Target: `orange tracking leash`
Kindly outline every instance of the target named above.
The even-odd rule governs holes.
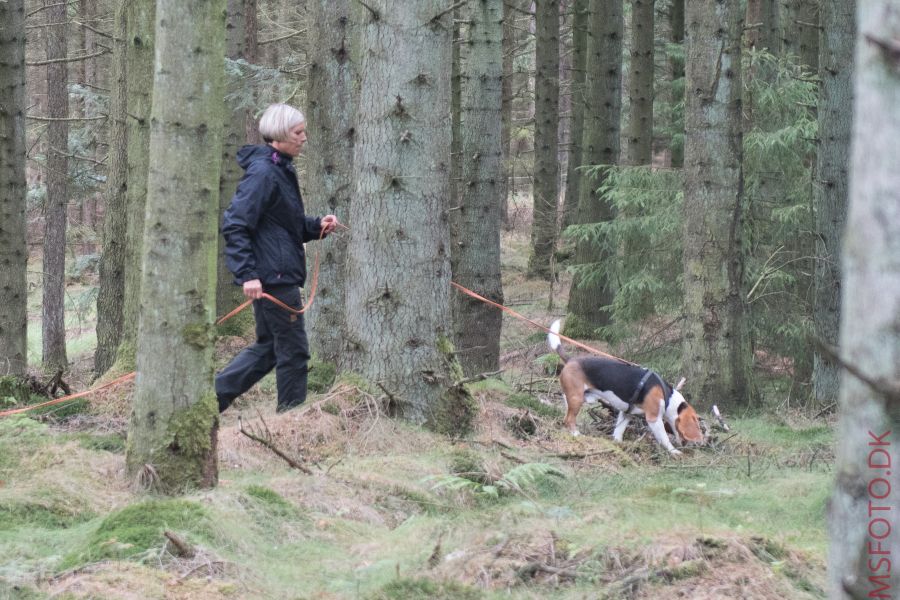
[[[86,396],[134,378],[137,373],[131,372],[96,388],[22,408],[0,411],[0,417],[22,413],[42,407],[58,404]],[[269,294],[263,293],[262,297],[272,302],[295,315],[304,313],[309,309],[313,302],[317,288],[320,260],[319,251],[316,250],[309,297],[305,305],[299,309],[295,309],[283,303]],[[452,281],[451,285],[462,293],[510,314],[519,319],[547,332],[552,333],[548,327],[536,322],[505,306],[490,300]],[[634,363],[607,353],[557,333],[559,338],[566,341],[575,346],[597,355],[616,360],[626,364],[635,365]],[[220,325],[239,313],[250,305],[255,300],[247,300],[229,313],[215,321],[215,325]],[[338,225],[349,230],[345,225]]]

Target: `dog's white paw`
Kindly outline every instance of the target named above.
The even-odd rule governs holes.
[[[580,436],[580,432],[577,430],[573,431],[571,431],[571,435],[574,437],[576,437]]]
[[[675,457],[680,456],[684,455],[683,454],[680,450],[674,448],[669,451],[671,456]]]

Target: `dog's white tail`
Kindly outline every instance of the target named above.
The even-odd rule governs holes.
[[[552,350],[556,351],[564,363],[568,361],[568,357],[563,353],[561,340],[558,334],[561,327],[561,319],[558,319],[552,323],[550,327],[550,332],[548,335],[548,344]]]

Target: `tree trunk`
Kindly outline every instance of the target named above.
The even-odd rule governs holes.
[[[127,216],[126,212],[127,180],[126,102],[127,92],[125,37],[126,28],[124,7],[120,4],[115,13],[115,35],[113,59],[113,71],[109,120],[109,141],[107,177],[105,196],[106,202],[103,235],[103,246],[99,266],[99,290],[97,300],[97,323],[96,327],[97,345],[95,352],[94,374],[97,378],[113,366],[122,335],[127,236]]]
[[[841,279],[840,268],[841,244],[846,218],[850,158],[851,114],[847,107],[851,107],[853,98],[851,72],[855,31],[855,0],[823,0],[821,7],[822,25],[820,47],[820,67],[821,91],[818,110],[819,142],[817,169],[819,184],[815,186],[816,256],[814,324],[816,337],[832,345],[837,345],[840,317]],[[817,406],[825,406],[836,401],[839,387],[839,372],[837,366],[817,352],[814,358],[814,395]]]
[[[219,190],[219,203],[216,222],[221,223],[222,214],[229,205],[243,172],[235,160],[238,149],[245,143],[247,111],[239,106],[239,101],[226,102],[226,115],[222,136],[221,175]],[[216,314],[220,316],[226,314],[244,301],[242,288],[234,284],[233,277],[225,263],[223,235],[219,234],[218,239],[216,295]],[[227,0],[226,27],[226,56],[231,60],[247,59],[245,52],[246,0]],[[248,313],[243,319],[239,318],[225,323],[220,331],[239,334],[250,317]]]
[[[155,0],[131,0],[125,3],[127,31],[126,67],[127,111],[129,116],[126,120],[127,160],[127,222],[125,292],[122,339],[117,354],[117,371],[128,372],[134,370],[138,321],[141,299],[141,267],[149,159],[150,115],[153,87]]]
[[[781,50],[781,41],[779,33],[779,19],[778,0],[759,0],[760,4],[759,15],[759,21],[760,25],[758,39],[758,49],[765,49],[770,53],[776,55],[780,54]]]
[[[58,62],[47,65],[48,115],[53,120],[47,126],[46,198],[43,272],[42,337],[42,365],[47,372],[67,368],[65,325],[65,275],[66,229],[68,194],[68,79],[66,62]],[[63,59],[67,56],[67,26],[66,5],[55,0],[44,0],[49,25],[46,28],[46,55],[48,60]]]
[[[655,11],[654,0],[634,0],[631,13],[632,27],[631,57],[628,80],[628,91],[630,110],[626,134],[627,144],[625,162],[629,165],[649,165],[652,157],[653,127],[653,88],[654,66],[654,25]]]
[[[221,159],[220,148],[223,123],[225,0],[159,0],[157,4],[156,37],[158,45],[151,118],[150,167],[147,185],[147,212],[142,287],[143,301],[140,316],[136,382],[126,458],[129,472],[135,477],[152,469],[160,490],[173,493],[194,487],[211,487],[217,483],[216,436],[219,410],[213,386],[214,315],[216,264],[216,219]]]
[[[685,0],[672,0],[670,16],[670,23],[672,39],[672,43],[684,46],[685,30]],[[678,132],[680,139],[672,142],[671,149],[671,166],[675,168],[682,168],[684,159],[683,129]],[[684,78],[684,57],[675,56],[670,60],[669,65],[673,82]],[[674,100],[684,102],[684,81],[677,89],[681,91],[681,96]]]
[[[247,61],[254,64],[259,64],[258,28],[258,4],[257,0],[245,0],[244,6],[245,18],[244,30],[245,34],[244,52]],[[245,117],[245,141],[249,144],[256,144],[260,142],[258,131],[258,125],[257,120],[253,112],[248,110]]]
[[[744,258],[741,239],[743,202],[741,92],[741,55],[742,13],[739,0],[700,0],[687,4],[686,103],[685,115],[684,280],[685,297],[684,310],[683,370],[701,406],[716,403],[733,407],[746,405],[749,401],[748,379],[751,362],[743,289]]]
[[[501,106],[501,142],[503,174],[507,184],[505,197],[499,198],[500,206],[501,222],[505,228],[510,228],[509,201],[509,187],[513,184],[510,180],[512,115],[513,98],[514,90],[513,86],[514,74],[514,53],[516,46],[516,31],[515,27],[516,7],[512,2],[503,2],[503,39],[502,43],[503,69],[502,95]]]
[[[900,380],[900,260],[900,203],[897,196],[900,180],[895,158],[900,154],[900,75],[896,69],[897,57],[891,45],[900,35],[900,14],[892,0],[873,0],[858,3],[855,61],[852,148],[848,224],[843,246],[843,288],[840,334],[840,356],[876,386],[867,385],[847,369],[843,371],[840,389],[840,415],[835,487],[829,506],[830,539],[829,566],[832,599],[896,598],[900,585],[896,559],[900,554],[900,494],[898,490],[898,436],[900,432],[900,396],[897,391]],[[826,23],[833,23],[836,5],[826,6]],[[879,393],[873,388],[893,388],[893,392]]]
[[[558,0],[536,0],[535,91],[534,175],[533,190],[533,218],[531,234],[531,253],[528,264],[528,276],[549,279],[553,268],[553,258],[557,234],[558,178],[559,166],[557,152],[559,117],[559,17]]]
[[[624,27],[624,20],[621,0],[590,0],[588,53],[586,71],[585,118],[583,140],[584,165],[616,165],[619,160],[620,119],[621,113],[622,40]],[[596,329],[609,323],[609,313],[602,309],[612,303],[613,294],[610,281],[588,281],[576,274],[571,287],[565,331],[567,335],[581,337],[594,337]],[[599,190],[606,177],[602,171],[595,178],[586,178],[581,189],[577,222],[583,224],[610,221],[613,217],[612,209]],[[609,259],[609,254],[598,250],[590,240],[582,239],[577,242],[574,265],[584,265]]]
[[[464,71],[461,78],[461,174],[459,203],[450,214],[453,245],[451,255],[453,280],[498,304],[503,302],[500,266],[500,203],[506,195],[506,182],[502,162],[501,136],[502,62],[502,0],[477,0],[464,9],[468,34],[461,48]],[[498,370],[502,313],[498,309],[455,291],[451,302],[457,354],[466,375]]]
[[[573,5],[571,75],[570,87],[571,93],[570,149],[568,155],[565,200],[562,222],[563,229],[577,221],[577,212],[584,175],[580,168],[583,163],[582,145],[585,115],[585,84],[587,53],[589,0],[575,0]]]
[[[450,74],[452,17],[441,0],[386,0],[378,10],[366,9],[361,45],[370,50],[363,54],[360,69],[361,82],[354,161],[355,197],[366,201],[351,203],[352,235],[349,248],[348,269],[347,326],[352,368],[373,382],[379,382],[390,394],[397,412],[410,421],[428,424],[443,432],[466,430],[469,396],[453,385],[460,372],[452,353],[449,299],[450,291],[449,235],[447,221],[450,163]]]
[[[310,66],[308,99],[309,171],[306,196],[310,214],[334,214],[348,226],[353,182],[354,115],[356,103],[356,75],[352,56],[356,35],[350,0],[315,0],[310,4],[311,30],[309,49]],[[321,358],[340,365],[346,329],[346,300],[347,288],[346,267],[349,236],[344,229],[332,235],[329,243],[317,249],[321,254],[318,293],[309,313],[310,335],[313,347]]]
[[[0,4],[0,183],[0,280],[0,375],[24,376],[27,366],[27,292],[26,269],[27,264],[26,217],[25,80],[25,51],[24,0],[11,0]]]
[[[809,70],[814,73],[818,71],[819,13],[819,0],[782,0],[779,9],[781,18],[780,23],[782,36],[781,45],[782,53],[792,55]]]
[[[559,57],[558,72],[558,112],[559,116],[557,136],[557,189],[558,205],[565,206],[566,199],[564,193],[567,187],[566,178],[567,174],[571,131],[571,110],[572,104],[571,91],[572,69],[572,58],[570,50],[571,36],[566,34],[569,29],[568,23],[569,19],[568,13],[570,0],[558,0],[559,19],[558,26]]]

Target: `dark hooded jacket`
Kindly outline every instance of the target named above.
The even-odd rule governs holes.
[[[321,220],[305,215],[296,173],[290,157],[278,152],[268,145],[243,146],[237,153],[237,162],[245,171],[230,205],[225,211],[221,231],[225,239],[226,266],[234,275],[234,282],[239,285],[258,278],[264,287],[283,286],[303,286],[306,278],[305,254],[302,243],[320,238]]]

